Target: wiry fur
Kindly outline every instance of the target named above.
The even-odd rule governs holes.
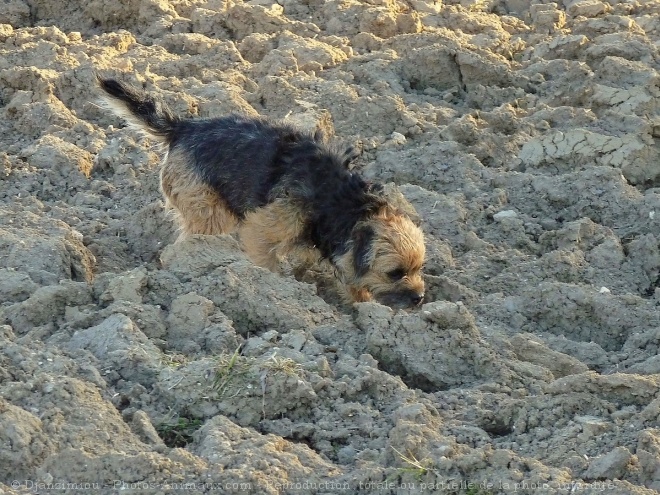
[[[163,102],[119,81],[99,79],[100,87],[109,95],[108,104],[116,113],[166,143],[170,147],[161,172],[161,187],[167,202],[176,212],[183,234],[221,234],[236,230],[247,255],[259,265],[276,271],[283,257],[302,262],[324,258],[334,265],[342,292],[348,301],[365,301],[373,299],[394,307],[414,306],[421,302],[424,290],[421,269],[425,254],[423,234],[407,215],[387,202],[380,184],[369,184],[347,168],[355,153],[351,147],[342,152],[329,145],[322,134],[309,135],[287,125],[239,115],[210,119],[178,119]]]
[[[116,114],[138,129],[156,138],[168,141],[172,134],[175,124],[180,121],[171,111],[164,102],[145,93],[133,87],[111,79],[103,79],[97,76],[97,81],[100,86],[111,98],[104,98],[104,103]]]

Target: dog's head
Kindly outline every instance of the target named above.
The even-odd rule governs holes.
[[[362,295],[359,300],[370,299],[364,295],[366,291],[370,297],[383,304],[395,308],[407,308],[420,305],[424,296],[424,283],[421,272],[425,254],[424,236],[420,228],[406,215],[387,207],[358,223],[353,230],[350,250],[344,255],[339,265],[345,276],[344,280]]]

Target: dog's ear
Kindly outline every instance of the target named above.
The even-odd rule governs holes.
[[[411,220],[417,227],[421,227],[422,219],[410,202],[405,198],[396,185],[392,183],[384,184],[374,183],[368,185],[368,192],[385,202],[385,206],[378,211],[384,217],[393,216],[404,216]]]
[[[384,194],[384,190],[382,185],[378,183],[367,183],[363,186],[366,193],[366,202],[364,210],[368,216],[378,216],[389,207],[387,199]]]
[[[376,233],[373,228],[369,226],[361,226],[356,229],[353,234],[353,254],[354,270],[357,277],[362,277],[370,270],[371,246]]]

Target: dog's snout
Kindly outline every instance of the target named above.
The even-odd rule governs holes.
[[[419,306],[423,301],[424,297],[424,293],[410,290],[408,290],[401,292],[392,292],[376,294],[375,299],[382,304],[398,309],[405,309]]]

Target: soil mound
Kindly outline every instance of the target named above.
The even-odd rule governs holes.
[[[660,1],[566,0],[557,3],[510,0],[281,0],[121,0],[103,1],[5,0],[0,17],[0,493],[226,493],[230,494],[571,493],[652,494],[660,490],[660,32]],[[353,166],[367,177],[391,184],[415,207],[427,236],[426,303],[419,311],[396,312],[375,303],[340,305],[330,274],[314,269],[299,279],[272,274],[251,264],[231,236],[193,237],[173,246],[177,232],[162,203],[158,185],[159,149],[99,106],[93,77],[96,70],[160,94],[179,115],[204,117],[239,112],[287,120],[306,129],[318,128],[363,151]]]

